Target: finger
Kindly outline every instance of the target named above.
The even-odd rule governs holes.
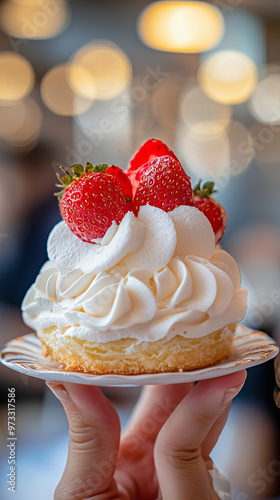
[[[116,486],[113,478],[117,459],[120,435],[120,421],[117,413],[107,399],[97,387],[67,383],[63,384],[48,381],[47,385],[61,402],[68,418],[70,439],[67,462],[64,473],[55,493],[54,500],[70,500],[80,498],[87,499],[107,490],[116,493]]]
[[[154,441],[160,429],[175,408],[191,389],[194,384],[174,384],[165,386],[158,385],[152,386],[146,386],[143,390],[125,431],[122,436],[124,440],[133,435],[144,440]]]
[[[123,433],[121,443],[116,476],[119,486],[120,491],[129,498],[140,498],[140,492],[145,484],[145,500],[152,498],[156,498],[158,490],[158,484],[153,461],[153,452],[154,442],[159,431],[172,412],[189,391],[193,384],[176,384],[167,386],[146,386],[143,390],[125,432]],[[127,482],[127,474],[128,470],[131,481]]]
[[[201,446],[201,452],[202,456],[205,461],[209,460],[210,465],[213,461],[209,459],[209,456],[216,444],[225,425],[227,421],[230,410],[231,404],[229,404],[224,411],[216,421],[210,430],[208,434],[204,440]]]
[[[177,407],[162,428],[156,441],[155,448],[155,463],[161,490],[163,498],[171,498],[175,500],[198,500],[210,499],[210,492],[209,476],[200,449],[201,445],[216,421],[223,413],[234,397],[242,389],[246,376],[246,372],[242,371],[224,377],[199,382]]]
[[[224,411],[216,421],[210,430],[203,443],[201,448],[202,450],[202,455],[205,460],[209,459],[209,456],[216,444],[225,425],[227,421],[231,406],[231,402]],[[245,371],[244,375],[246,381],[247,372]]]

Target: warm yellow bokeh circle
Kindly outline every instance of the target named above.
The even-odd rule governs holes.
[[[144,10],[139,18],[138,27],[138,32],[141,39],[148,46],[158,50],[176,52],[194,53],[206,51],[216,46],[223,36],[224,30],[224,22],[222,14],[216,7],[205,2],[193,1],[160,1],[149,4]]]
[[[33,69],[30,63],[22,56],[13,52],[8,51],[0,53],[0,100],[5,101],[14,101],[22,98],[30,93],[34,85],[35,77]]]
[[[211,99],[224,104],[239,104],[248,100],[254,91],[258,81],[258,72],[255,63],[246,55],[238,51],[230,50],[218,52],[208,58],[201,66],[198,72],[198,81],[203,90]]]
[[[114,98],[123,92],[128,86],[131,80],[132,75],[131,64],[126,54],[116,45],[107,41],[95,41],[84,46],[72,58],[70,70],[70,84],[75,92],[82,96],[90,99],[105,100],[109,100]]]

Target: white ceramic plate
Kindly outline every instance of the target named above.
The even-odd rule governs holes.
[[[56,362],[52,362],[41,354],[41,343],[37,336],[33,333],[19,337],[7,343],[1,352],[1,362],[8,367],[23,374],[46,380],[50,380],[100,386],[138,386],[159,384],[160,385],[189,382],[218,377],[255,366],[263,363],[275,357],[278,353],[279,349],[275,341],[266,334],[262,332],[249,329],[242,325],[239,325],[235,334],[233,354],[228,358],[206,368],[184,372],[179,372],[152,374],[134,375],[129,376],[112,374],[104,375],[96,375],[64,371],[63,367]]]

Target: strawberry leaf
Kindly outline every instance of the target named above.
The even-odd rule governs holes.
[[[208,181],[204,183],[202,187],[201,188],[202,179],[200,179],[195,187],[194,186],[193,192],[195,196],[199,196],[205,198],[209,198],[213,195],[212,194],[219,192],[213,188],[215,184],[213,181]]]

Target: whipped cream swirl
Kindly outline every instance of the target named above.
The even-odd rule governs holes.
[[[138,342],[164,339],[168,340],[178,334],[191,338],[202,337],[228,324],[240,321],[245,315],[247,304],[247,291],[240,288],[241,280],[238,266],[232,257],[218,246],[215,249],[215,238],[210,222],[196,207],[181,206],[168,213],[154,207],[148,205],[141,207],[137,219],[132,212],[128,212],[119,225],[113,224],[99,244],[85,243],[75,236],[64,222],[57,224],[50,234],[47,245],[49,260],[43,267],[35,282],[27,293],[22,305],[24,321],[38,332],[50,327],[67,327],[66,335],[96,342],[105,342],[127,338],[136,338]]]

